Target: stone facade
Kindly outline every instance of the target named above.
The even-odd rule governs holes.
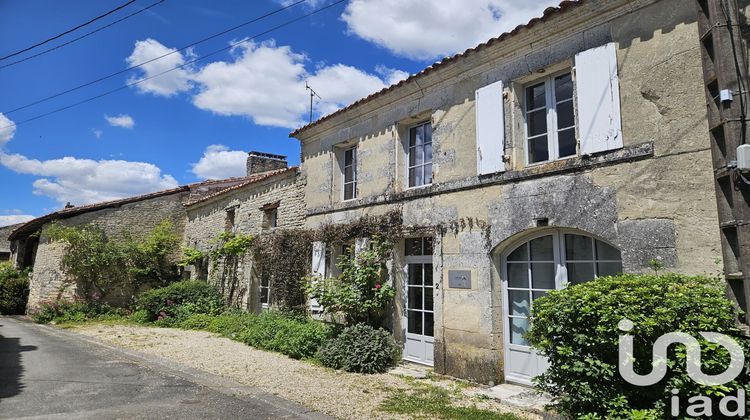
[[[302,143],[302,171],[308,182],[305,191],[306,227],[314,229],[328,223],[346,223],[368,215],[399,211],[406,226],[434,230],[434,364],[437,372],[486,383],[497,383],[505,380],[504,354],[507,338],[500,257],[528,233],[567,228],[606,241],[620,249],[625,272],[647,272],[649,259],[660,258],[669,270],[692,274],[716,273],[715,259],[721,255],[708,135],[696,11],[679,0],[643,1],[591,1],[570,8],[490,45],[444,63],[381,94],[293,133]],[[572,68],[575,54],[609,43],[616,44],[624,147],[593,156],[581,156],[535,165],[526,165],[525,114],[522,106],[524,86],[559,70]],[[505,88],[505,172],[478,177],[475,111],[475,90],[501,80]],[[420,188],[407,188],[405,143],[410,125],[426,121],[432,125],[432,185]],[[356,144],[358,196],[356,200],[341,200],[341,150]],[[404,341],[404,293],[399,293],[393,319],[395,336]],[[469,272],[473,280],[469,289],[449,288],[448,276],[451,271]],[[391,278],[398,290],[404,290],[403,252],[396,252]]]
[[[9,261],[11,257],[11,243],[8,238],[15,229],[21,225],[16,223],[16,225],[12,225],[0,227],[0,262]]]
[[[173,193],[157,197],[116,206],[100,208],[67,218],[55,220],[61,224],[67,226],[93,225],[99,227],[108,235],[115,237],[126,233],[135,237],[146,234],[161,222],[168,220],[172,222],[178,232],[183,232],[186,219],[184,205],[189,196],[189,190],[178,190]],[[42,302],[59,298],[71,298],[75,293],[75,286],[68,286],[67,278],[60,266],[64,251],[64,244],[51,242],[45,233],[51,223],[46,223],[41,227],[30,280],[30,291],[27,311],[34,311]],[[113,296],[117,303],[132,296]]]
[[[185,229],[185,244],[207,253],[214,247],[216,238],[223,232],[233,232],[245,235],[257,235],[277,229],[304,228],[304,181],[300,176],[297,168],[289,168],[259,182],[255,182],[229,189],[213,197],[189,204],[187,208],[187,221]],[[221,275],[224,267],[220,265],[212,268],[206,261],[204,267],[192,267],[191,278],[209,278],[226,296],[232,290],[233,300],[241,307],[257,313],[261,307],[258,293],[259,281],[253,273],[251,258],[245,257],[238,265],[236,275],[239,280],[238,290],[232,289],[230,285],[225,284]],[[269,224],[272,214],[275,221],[275,227]]]

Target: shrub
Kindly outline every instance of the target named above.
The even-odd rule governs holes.
[[[234,313],[227,313],[214,317],[207,328],[208,331],[222,335],[226,337],[234,339],[245,330],[253,326],[257,317],[257,316],[247,313],[238,311]]]
[[[400,356],[400,350],[389,331],[381,329],[376,329],[365,324],[356,324],[344,329],[340,335],[326,343],[317,353],[317,357],[325,366],[350,372],[373,374],[385,372],[391,367],[395,366]]]
[[[261,349],[279,352],[295,359],[310,358],[314,356],[320,347],[330,336],[330,329],[324,324],[318,321],[285,315],[280,313],[269,311],[256,316],[252,322],[237,335],[237,339],[251,346]]]
[[[32,320],[37,323],[77,323],[95,320],[105,320],[120,319],[125,316],[125,310],[118,308],[113,308],[106,304],[98,302],[87,302],[78,299],[70,301],[55,301],[42,303],[39,308],[31,314]]]
[[[137,300],[136,309],[147,313],[149,322],[160,321],[161,326],[170,326],[185,319],[194,314],[209,314],[216,315],[224,311],[223,299],[213,287],[204,281],[183,281],[174,283],[166,287],[148,290],[140,295]]]
[[[326,313],[337,315],[343,315],[348,324],[365,323],[376,326],[382,324],[386,307],[392,300],[395,295],[395,289],[384,282],[387,270],[385,263],[392,252],[392,244],[374,237],[369,248],[356,253],[351,249],[346,253],[340,256],[337,266],[341,271],[341,275],[336,278],[320,279],[314,276],[309,278],[306,287],[307,293],[318,301]]]
[[[671,346],[668,361],[669,371],[665,379],[650,387],[640,387],[627,383],[618,372],[619,322],[627,317],[635,326],[631,333],[635,342],[635,366],[638,373],[648,373],[651,368],[653,342],[665,333],[681,331],[697,338],[702,345],[702,361],[704,373],[713,374],[723,372],[729,364],[728,352],[716,345],[709,344],[698,335],[700,331],[716,332],[732,336],[750,350],[748,339],[742,337],[736,325],[737,312],[726,298],[720,281],[699,277],[689,277],[671,274],[659,276],[624,275],[599,279],[557,291],[535,301],[532,314],[534,321],[527,337],[531,344],[549,359],[549,369],[535,380],[538,387],[554,396],[557,410],[566,416],[597,418],[666,417],[672,389],[679,389],[682,396],[704,395],[716,399],[734,393],[749,381],[747,371],[734,382],[719,387],[703,387],[693,382],[686,374],[685,349],[683,345]]]
[[[16,270],[13,266],[7,263],[2,263],[0,266],[0,315],[7,315],[24,314],[29,291],[28,272]]]
[[[185,329],[202,330],[207,330],[211,323],[214,318],[214,316],[207,314],[194,314],[189,316],[185,319],[179,323],[179,327]]]

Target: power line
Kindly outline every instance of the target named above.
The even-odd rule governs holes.
[[[0,57],[0,61],[4,60],[43,45],[88,25],[113,13],[128,6],[137,0],[130,0],[125,3],[103,14],[91,19],[86,22],[68,30],[31,46],[7,55],[2,57]]]
[[[197,45],[261,20],[289,9],[309,0],[298,0],[296,2],[272,11],[215,34],[189,44],[164,54],[110,74],[57,93],[9,110],[0,112],[6,116],[13,113],[67,94],[103,81],[138,68],[155,61],[163,58],[186,50]]]
[[[156,74],[127,84],[100,94],[45,113],[0,128],[0,130],[20,125],[78,106],[142,83],[173,71],[178,70],[217,54],[243,44],[251,42],[255,38],[262,36],[302,20],[308,17],[333,7],[349,0],[340,0],[302,15],[294,19],[290,20],[259,33],[237,42],[231,43],[225,47],[214,51],[206,55],[187,62],[183,64]]]
[[[0,66],[0,70],[29,60],[51,52],[80,40],[130,18],[156,6],[167,0],[160,0],[152,4],[123,17],[108,24],[58,45],[47,49],[40,52],[23,58]]]

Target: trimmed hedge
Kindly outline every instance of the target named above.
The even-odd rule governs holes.
[[[681,331],[697,338],[703,348],[702,362],[704,373],[713,374],[723,372],[728,365],[728,352],[719,346],[709,344],[698,333],[702,331],[717,332],[733,337],[749,350],[750,341],[741,335],[736,323],[738,315],[733,305],[725,296],[723,282],[713,279],[670,274],[661,276],[641,275],[624,275],[602,278],[556,291],[535,301],[532,310],[534,321],[527,337],[530,343],[549,359],[549,369],[534,381],[538,387],[554,396],[556,409],[562,414],[574,418],[660,418],[667,417],[672,389],[679,389],[683,404],[688,396],[706,395],[712,398],[716,408],[722,395],[734,394],[750,382],[747,371],[732,383],[716,387],[702,387],[687,376],[684,345],[670,346],[669,370],[665,379],[650,387],[639,387],[628,383],[621,377],[618,368],[619,321],[630,319],[636,326],[630,333],[634,338],[636,372],[643,374],[650,372],[653,344],[657,338],[667,333]]]

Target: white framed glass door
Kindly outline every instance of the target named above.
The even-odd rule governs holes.
[[[429,365],[434,365],[434,289],[432,255],[433,251],[432,238],[410,238],[405,241],[405,270],[404,292],[406,297],[404,312],[405,340],[403,358],[409,361]]]
[[[544,372],[548,365],[546,358],[537,354],[524,337],[531,324],[531,310],[534,301],[553,290],[562,288],[569,283],[574,284],[585,282],[600,276],[620,273],[622,269],[620,251],[607,243],[574,231],[557,230],[549,230],[526,237],[521,243],[516,243],[501,257],[505,335],[505,373],[506,381],[530,385],[532,378]]]

